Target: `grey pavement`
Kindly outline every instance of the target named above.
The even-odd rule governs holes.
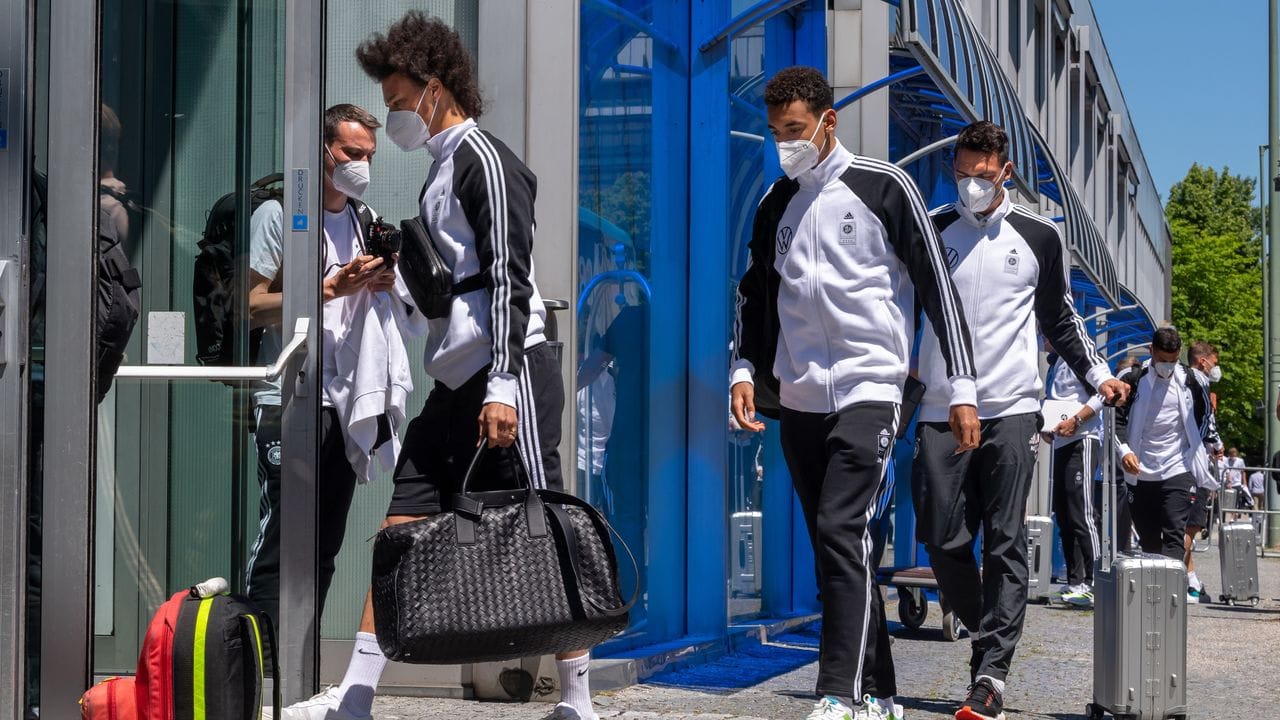
[[[595,695],[599,716],[618,720],[745,720],[803,719],[809,712],[816,675],[817,635],[809,627],[699,666],[660,674],[637,686]],[[1260,559],[1262,601],[1257,608],[1202,604],[1190,606],[1188,678],[1191,718],[1217,717],[1238,720],[1274,717],[1280,664],[1280,559]],[[1091,699],[1092,612],[1057,606],[1029,606],[1026,627],[1010,676],[1005,700],[1008,718],[1084,718],[1084,705]],[[949,720],[967,684],[968,641],[947,642],[942,639],[939,608],[934,603],[922,629],[913,632],[897,625],[893,650],[900,688],[899,702],[906,707],[909,720]],[[377,700],[374,716],[382,720],[413,720],[499,717],[514,720],[540,720],[551,707],[541,703],[519,704],[383,697]],[[1196,555],[1198,573],[1216,598],[1218,590],[1218,552],[1216,546]],[[896,592],[887,594],[889,618],[897,618]]]

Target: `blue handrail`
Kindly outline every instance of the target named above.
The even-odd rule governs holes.
[[[762,22],[774,16],[791,8],[805,3],[810,0],[762,0],[733,18],[710,38],[699,46],[700,52],[705,53],[743,29]]]
[[[646,300],[651,301],[652,297],[652,290],[646,277],[637,270],[623,269],[602,272],[592,277],[582,291],[578,299],[576,307],[577,317],[582,318],[586,302],[597,287],[603,283],[610,280],[623,281],[633,281],[639,285]]]
[[[584,2],[599,11],[647,35],[670,49],[678,52],[681,48],[676,42],[657,29],[653,23],[649,22],[629,11],[607,0],[584,0]]]
[[[838,111],[875,91],[904,80],[917,76],[926,72],[924,67],[918,65],[894,73],[875,81],[856,90],[838,101],[834,105],[834,109]]]

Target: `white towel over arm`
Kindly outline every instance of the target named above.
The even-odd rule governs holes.
[[[400,447],[399,432],[405,424],[407,400],[413,389],[407,355],[401,334],[400,322],[416,326],[403,302],[391,293],[360,292],[345,303],[338,332],[333,333],[337,343],[336,373],[330,380],[326,390],[344,428],[346,453],[360,483],[370,481],[371,463],[375,459],[383,470],[390,471],[395,467]],[[375,449],[378,436],[378,417],[387,416],[391,431],[391,438]],[[397,286],[403,285],[397,277]]]

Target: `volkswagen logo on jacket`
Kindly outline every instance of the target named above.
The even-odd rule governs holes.
[[[777,236],[777,250],[778,254],[786,254],[791,246],[794,233],[792,227],[783,227],[779,229]]]

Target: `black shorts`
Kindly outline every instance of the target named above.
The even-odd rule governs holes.
[[[1210,510],[1209,505],[1209,491],[1201,487],[1193,487],[1190,510],[1187,521],[1187,529],[1193,528],[1202,529],[1206,527],[1208,523]]]
[[[451,509],[453,496],[460,490],[467,469],[476,453],[479,438],[478,421],[487,391],[489,368],[484,368],[456,390],[436,382],[419,415],[409,423],[394,476],[394,491],[386,515],[429,515]],[[468,490],[482,491],[522,486],[516,449],[524,460],[534,487],[563,491],[558,445],[561,439],[561,417],[564,405],[564,387],[555,353],[545,342],[526,351],[519,385],[517,442],[512,448],[488,450]]]

